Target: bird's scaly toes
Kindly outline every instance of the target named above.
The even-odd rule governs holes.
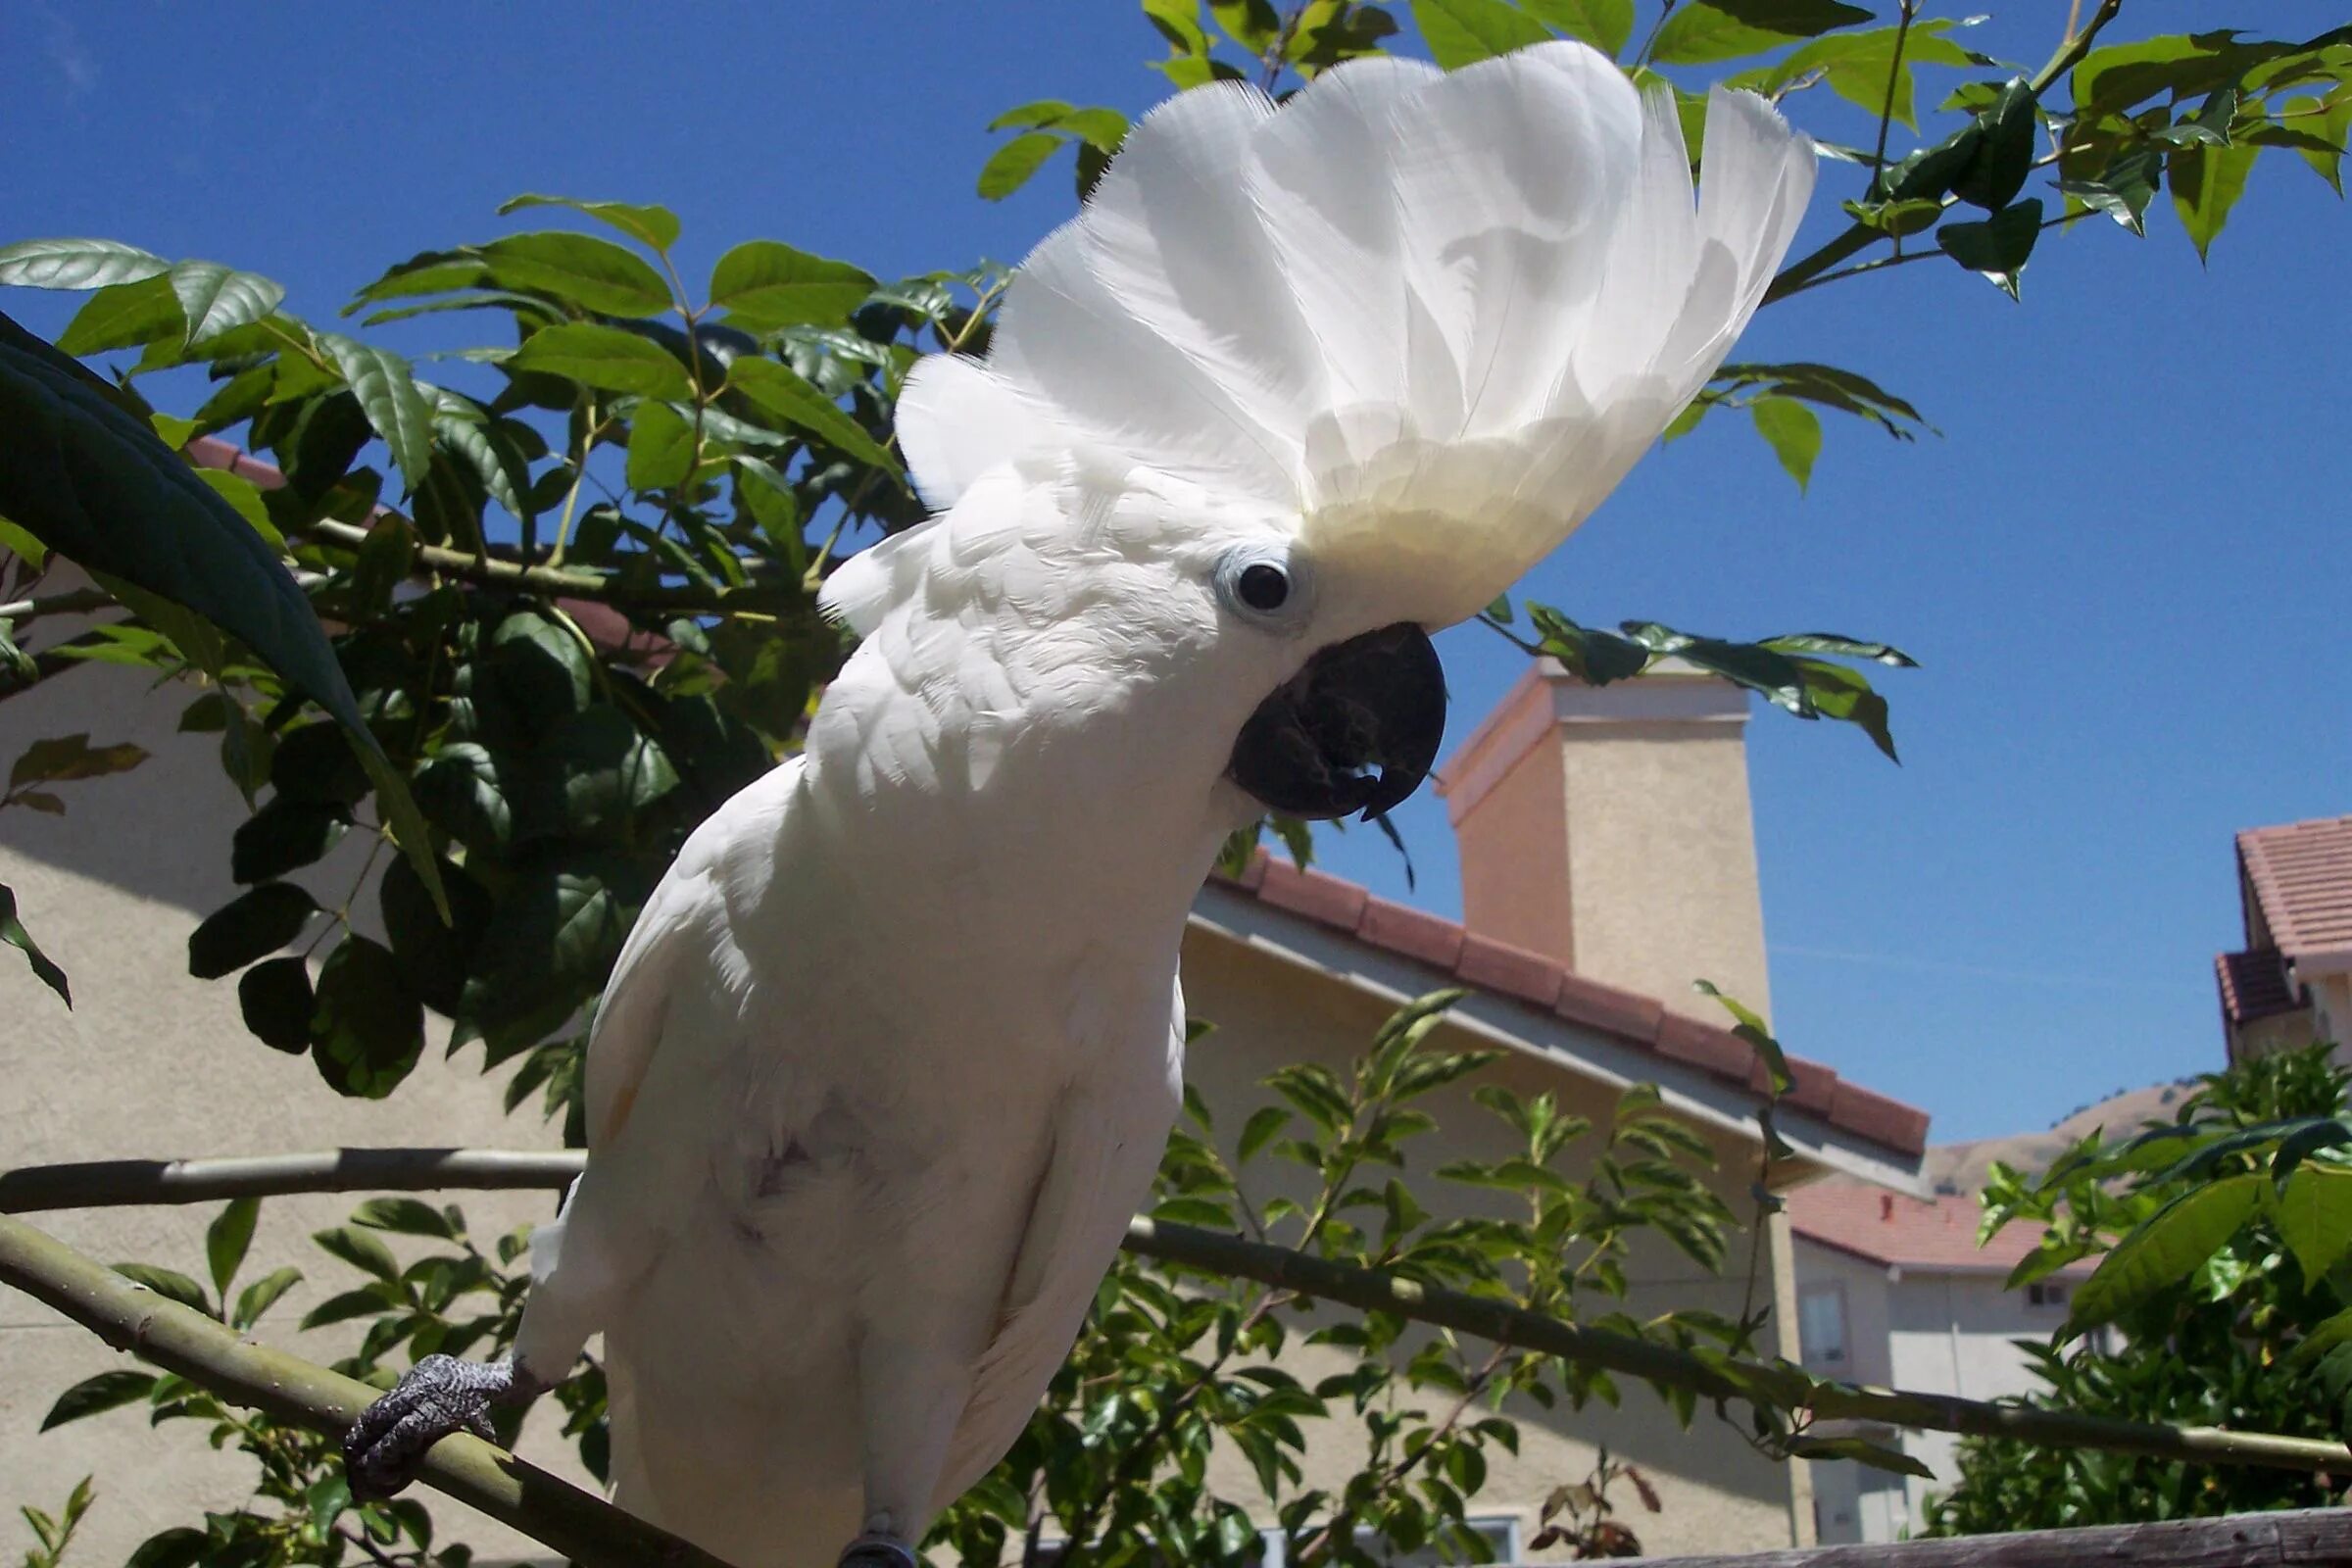
[[[496,1441],[487,1413],[492,1403],[514,1392],[515,1381],[512,1362],[480,1365],[434,1353],[417,1362],[393,1389],[365,1410],[343,1439],[343,1453],[351,1494],[358,1499],[388,1498],[412,1482],[431,1446],[441,1439],[463,1430],[486,1441]]]

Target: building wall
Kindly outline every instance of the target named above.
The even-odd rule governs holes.
[[[1532,1537],[1535,1511],[1552,1488],[1585,1479],[1600,1447],[1642,1468],[1657,1485],[1665,1507],[1654,1517],[1636,1508],[1626,1520],[1651,1554],[1756,1550],[1788,1545],[1809,1532],[1812,1512],[1802,1468],[1760,1459],[1738,1433],[1703,1409],[1686,1432],[1648,1389],[1628,1381],[1619,1409],[1552,1410],[1519,1400],[1505,1412],[1522,1425],[1522,1454],[1490,1449],[1490,1479],[1478,1511],[1519,1515]],[[1188,1011],[1218,1026],[1193,1050],[1187,1075],[1210,1105],[1227,1150],[1250,1110],[1272,1099],[1258,1081],[1283,1063],[1316,1059],[1341,1069],[1366,1047],[1388,1009],[1380,1001],[1197,927],[1184,953]],[[1499,1120],[1471,1099],[1471,1085],[1455,1085],[1422,1102],[1441,1123],[1412,1152],[1405,1178],[1432,1213],[1519,1213],[1514,1198],[1433,1180],[1428,1172],[1451,1159],[1505,1157],[1514,1148]],[[1729,1276],[1709,1276],[1662,1242],[1637,1250],[1626,1310],[1638,1318],[1673,1307],[1702,1307],[1736,1317],[1743,1295],[1744,1240],[1738,1240]],[[1516,1056],[1490,1067],[1487,1079],[1528,1094],[1550,1090],[1571,1112],[1604,1121],[1614,1108],[1614,1093]],[[1714,1185],[1736,1214],[1751,1213],[1755,1146],[1736,1136],[1701,1128],[1719,1153]],[[1306,1464],[1308,1486],[1333,1487],[1351,1473],[1362,1449],[1345,1422],[1319,1429]],[[1280,1193],[1304,1196],[1306,1175],[1279,1162],[1259,1161],[1246,1185],[1259,1200]],[[1347,1363],[1323,1352],[1302,1352],[1295,1369],[1307,1382]],[[1236,1456],[1224,1454],[1222,1481],[1239,1496],[1255,1492]],[[1440,1031],[1437,1048],[1467,1048]]]
[[[1456,824],[1463,906],[1468,923],[1483,934],[1576,965],[1576,948],[1566,870],[1568,818],[1563,807],[1564,776],[1562,749],[1556,745],[1540,743],[1528,749],[1469,814]]]
[[[1853,1381],[1987,1400],[2022,1395],[2040,1387],[2016,1340],[2044,1339],[2065,1319],[2064,1303],[2034,1305],[2025,1291],[2005,1292],[2001,1272],[1927,1272],[1889,1267],[1799,1237],[1797,1248],[1798,1291],[1832,1287],[1844,1293],[1850,1370],[1807,1360],[1809,1370]],[[1957,1438],[1951,1434],[1873,1431],[1866,1435],[1894,1445],[1935,1471],[1935,1482],[1873,1472],[1849,1462],[1813,1465],[1822,1542],[1890,1542],[1922,1528],[1930,1495],[1949,1488],[1956,1478]]]

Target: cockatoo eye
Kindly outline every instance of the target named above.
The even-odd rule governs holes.
[[[1285,631],[1296,630],[1304,623],[1308,598],[1305,577],[1298,564],[1279,549],[1254,545],[1234,549],[1217,563],[1213,576],[1218,597],[1234,613],[1258,624]]]

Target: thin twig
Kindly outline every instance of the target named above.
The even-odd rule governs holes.
[[[1714,1399],[1747,1399],[1742,1379],[1787,1377],[1791,1367],[1727,1357],[1711,1359],[1647,1339],[1589,1327],[1380,1271],[1362,1269],[1235,1236],[1137,1217],[1121,1245],[1136,1254],[1445,1328]],[[377,1148],[245,1158],[173,1161],[129,1160],[26,1168],[0,1175],[0,1212],[142,1203],[201,1202],[226,1198],[324,1191],[562,1188],[584,1168],[584,1153]],[[1806,1411],[1814,1421],[1844,1419],[2181,1460],[2341,1474],[2352,1471],[2352,1444],[2203,1427],[2177,1427],[1919,1392],[1815,1382]],[[15,1282],[0,1263],[0,1281]]]

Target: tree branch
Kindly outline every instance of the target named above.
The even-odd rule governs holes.
[[[202,1313],[158,1296],[20,1221],[0,1217],[0,1282],[12,1285],[97,1333],[108,1344],[201,1384],[230,1401],[316,1430],[340,1436],[379,1391],[285,1353],[240,1342],[235,1333]],[[591,1568],[727,1568],[723,1561],[474,1438],[460,1435],[437,1444],[424,1460],[420,1480]]]
[[[1788,1369],[1757,1361],[1705,1357],[1652,1341],[1592,1328],[1379,1271],[1362,1269],[1238,1237],[1137,1217],[1122,1246],[1141,1255],[1454,1330],[1507,1346],[1721,1399],[1749,1399],[1742,1377],[1785,1378]],[[109,1161],[19,1169],[0,1176],[0,1212],[134,1203],[187,1203],[240,1197],[326,1191],[564,1187],[584,1167],[584,1153],[375,1148],[266,1157],[166,1161]],[[1814,1385],[1806,1409],[1815,1420],[1846,1419],[2178,1460],[2336,1473],[2352,1472],[2352,1444],[2201,1427],[2175,1427],[1924,1393],[1831,1383]]]

